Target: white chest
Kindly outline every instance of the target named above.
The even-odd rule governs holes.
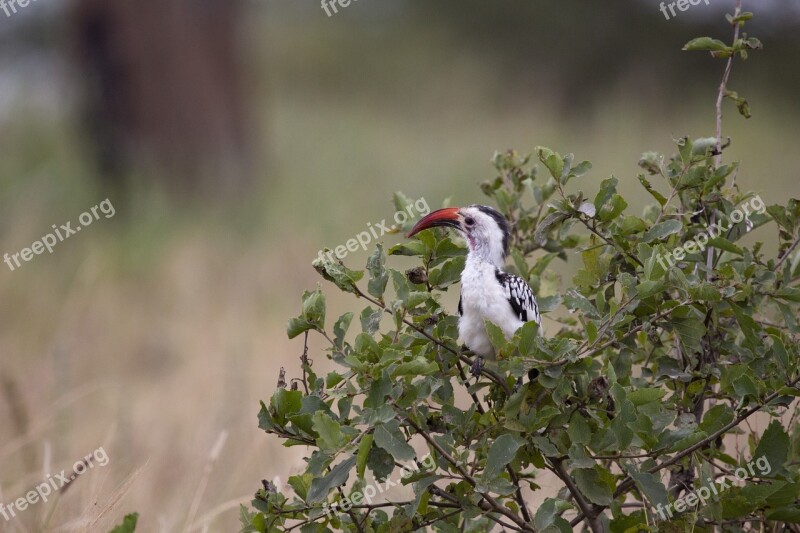
[[[485,329],[485,321],[489,321],[499,326],[509,339],[523,323],[514,313],[504,290],[496,276],[496,267],[486,262],[468,261],[462,276],[461,297],[462,315],[459,321],[459,334],[464,343],[473,351],[485,357],[493,357],[493,350]]]

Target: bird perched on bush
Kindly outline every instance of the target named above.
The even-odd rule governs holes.
[[[480,205],[471,205],[466,207],[439,209],[422,218],[412,229],[408,236],[412,237],[419,232],[432,227],[448,227],[457,230],[468,244],[468,253],[464,269],[461,276],[461,294],[458,307],[459,316],[459,336],[469,349],[479,356],[472,373],[479,372],[484,358],[495,359],[495,354],[484,321],[490,321],[499,327],[509,340],[525,322],[533,321],[540,325],[540,313],[532,290],[524,279],[503,270],[509,248],[510,232],[508,223],[501,213],[491,207]]]

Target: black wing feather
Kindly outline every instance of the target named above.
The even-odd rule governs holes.
[[[508,300],[515,314],[524,322],[532,320],[538,324],[540,321],[540,316],[537,303],[532,291],[527,282],[518,276],[496,269],[496,278],[501,285],[505,288]]]

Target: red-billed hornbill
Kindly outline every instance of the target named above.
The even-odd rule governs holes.
[[[509,340],[523,324],[531,320],[540,325],[540,314],[534,294],[524,279],[503,270],[509,247],[510,233],[508,223],[501,213],[490,207],[479,205],[471,205],[463,208],[445,208],[432,212],[417,223],[407,236],[411,237],[424,229],[435,227],[449,227],[458,231],[465,239],[468,245],[468,253],[465,266],[461,276],[461,294],[458,307],[459,316],[459,336],[469,349],[479,356],[472,372],[480,372],[482,358],[495,359],[494,349],[487,334],[484,321],[487,320],[499,326]]]

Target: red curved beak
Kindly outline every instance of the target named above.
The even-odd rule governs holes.
[[[421,231],[434,227],[451,227],[457,229],[461,229],[460,222],[458,216],[460,208],[453,207],[440,209],[431,213],[420,220],[412,229],[406,237],[412,237]]]

